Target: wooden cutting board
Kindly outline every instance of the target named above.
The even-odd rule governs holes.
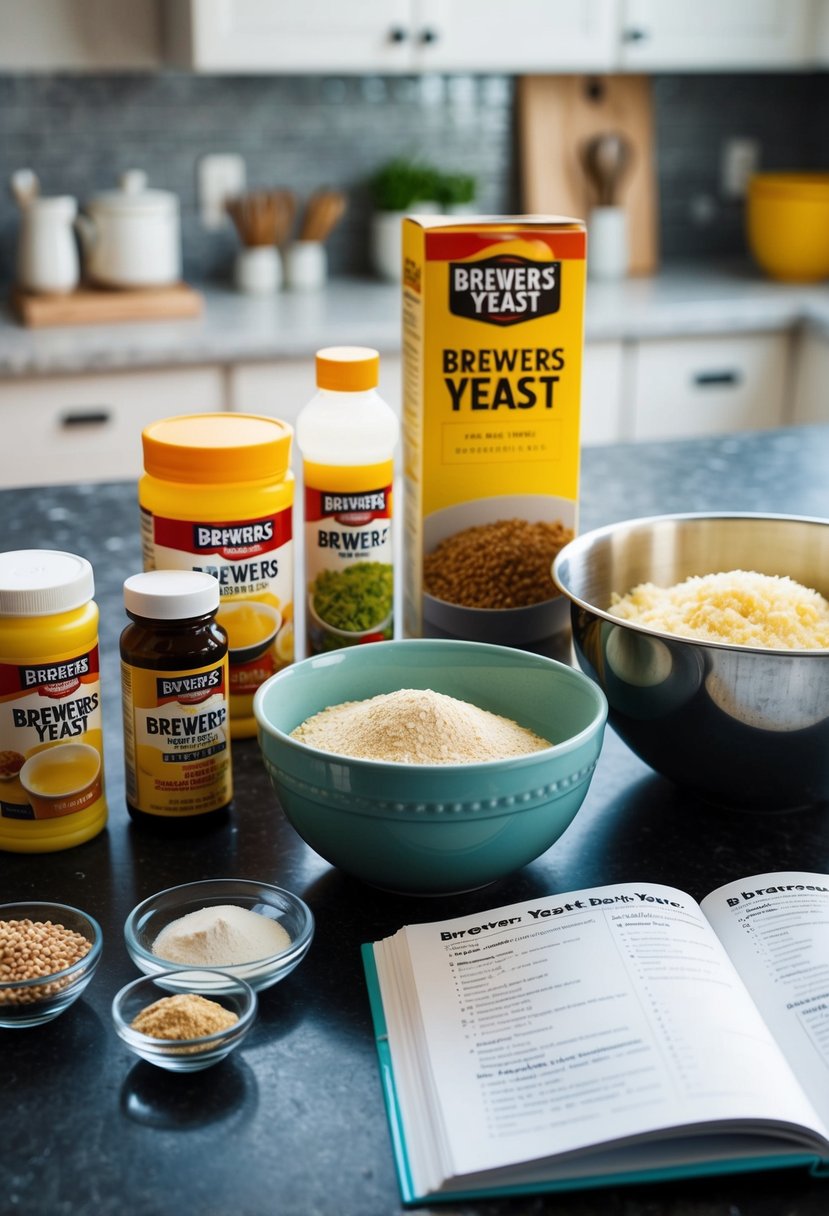
[[[12,307],[19,320],[28,327],[66,326],[184,318],[198,316],[204,307],[201,294],[186,284],[181,283],[169,287],[157,288],[110,290],[83,287],[64,295],[39,295],[15,288],[12,294]]]
[[[642,275],[654,274],[658,267],[658,215],[651,87],[648,76],[528,76],[518,80],[518,119],[520,156],[521,206],[526,213],[557,213],[585,219],[596,198],[579,160],[579,149],[591,136],[608,131],[620,132],[629,140],[633,154],[632,165],[622,185],[619,201],[627,213],[630,248],[630,273]]]

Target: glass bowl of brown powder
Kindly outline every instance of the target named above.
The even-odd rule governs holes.
[[[582,672],[543,656],[509,647],[446,639],[411,639],[390,641],[309,658],[277,674],[259,689],[253,701],[263,759],[284,813],[303,839],[330,863],[376,887],[411,894],[451,894],[482,887],[539,857],[562,835],[584,800],[601,750],[606,712],[605,695]]]
[[[186,969],[159,976],[144,976],[126,985],[116,995],[112,1004],[113,1024],[118,1035],[131,1051],[142,1059],[170,1071],[187,1072],[202,1070],[223,1060],[241,1043],[253,1025],[257,1008],[256,994],[247,982],[230,975],[225,976],[220,992],[213,991],[209,996],[197,991],[203,978],[197,969]]]

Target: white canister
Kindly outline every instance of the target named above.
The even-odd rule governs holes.
[[[67,196],[51,197],[34,197],[21,208],[19,241],[17,252],[17,282],[23,290],[46,294],[67,294],[79,284],[79,257],[73,226],[77,210],[75,198]]]
[[[300,291],[315,290],[320,288],[325,284],[327,276],[327,255],[325,246],[322,241],[300,239],[288,246],[285,252],[285,273],[287,286],[291,289]]]
[[[628,230],[626,213],[622,207],[609,205],[592,208],[587,221],[587,269],[589,278],[595,280],[618,280],[627,276],[629,265]]]
[[[140,170],[132,170],[122,175],[117,190],[105,192],[93,198],[85,207],[86,214],[78,216],[76,224],[82,240],[86,275],[92,282],[111,287],[129,288],[173,285],[181,279],[181,246],[179,200],[173,192],[148,189],[146,175]]]
[[[234,279],[237,289],[245,294],[266,295],[275,293],[282,285],[283,275],[281,253],[275,245],[244,247],[237,252],[234,265]]]

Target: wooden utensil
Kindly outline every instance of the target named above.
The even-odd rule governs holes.
[[[321,189],[311,195],[307,203],[301,224],[300,239],[304,241],[326,241],[346,210],[346,197],[341,191]]]
[[[290,235],[296,213],[296,197],[289,189],[272,189],[252,192],[229,199],[225,206],[233,221],[243,245],[247,247],[281,246]]]
[[[631,164],[632,154],[630,142],[625,136],[617,132],[610,131],[598,134],[587,140],[578,151],[586,174],[594,189],[598,206],[608,207],[618,205],[620,186]]]

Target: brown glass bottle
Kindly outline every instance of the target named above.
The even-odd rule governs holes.
[[[219,603],[219,584],[212,576],[189,570],[158,570],[133,575],[124,583],[124,605],[132,623],[123,630],[120,643],[127,812],[136,824],[180,835],[214,826],[226,820],[232,800],[232,768],[228,701],[229,691],[227,634],[215,619]]]

